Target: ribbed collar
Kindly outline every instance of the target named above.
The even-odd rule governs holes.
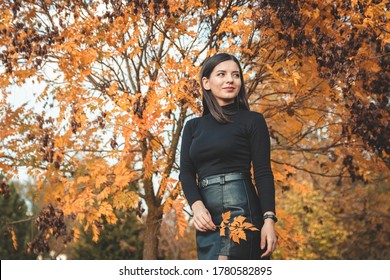
[[[239,112],[240,107],[238,103],[236,102],[226,105],[222,106],[221,107],[225,113],[229,114],[227,115],[237,114],[235,113]]]

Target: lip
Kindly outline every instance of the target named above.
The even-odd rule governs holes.
[[[234,90],[236,88],[232,87],[225,87],[222,89],[230,90]]]

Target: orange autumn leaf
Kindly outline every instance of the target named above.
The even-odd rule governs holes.
[[[223,225],[220,225],[220,236],[226,236],[226,227],[223,223]]]
[[[185,216],[183,209],[184,207],[184,203],[183,199],[177,199],[173,202],[172,206],[175,212],[176,216],[178,233],[176,236],[176,238],[177,240],[179,236],[182,237],[184,236],[185,232],[186,228],[187,230],[188,221]]]
[[[18,244],[16,235],[13,225],[10,230],[11,232],[11,236],[13,244],[14,249],[17,250],[18,248]]]
[[[220,236],[226,236],[226,229],[229,229],[229,238],[231,238],[234,242],[239,243],[241,239],[246,241],[246,237],[245,230],[258,231],[260,231],[254,225],[248,222],[245,222],[246,218],[246,217],[242,216],[238,216],[234,217],[232,222],[230,222],[231,213],[232,212],[229,211],[222,213],[222,219],[223,219],[219,227],[220,229]]]
[[[230,219],[231,215],[231,213],[232,212],[228,211],[222,214],[222,223],[228,223]]]
[[[107,177],[104,175],[98,175],[96,179],[95,186],[97,188],[98,188],[103,184],[107,182]]]
[[[240,240],[246,240],[246,236],[245,232],[243,228],[238,228],[236,227],[230,231],[230,233],[229,238],[230,238],[235,242],[239,244],[240,242]]]
[[[225,234],[226,225],[229,224],[230,216],[231,216],[231,212],[230,211],[226,211],[228,212],[222,213],[222,221],[219,227],[220,227],[220,234],[221,236],[225,236],[226,232]]]

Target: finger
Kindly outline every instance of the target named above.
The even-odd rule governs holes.
[[[263,250],[265,248],[266,242],[266,237],[267,236],[263,235],[261,237],[261,249]]]
[[[202,231],[202,229],[196,224],[194,224],[197,231]]]
[[[209,213],[206,213],[206,215],[203,215],[202,218],[202,222],[203,226],[210,230],[214,230],[216,228],[213,222]]]
[[[275,243],[275,239],[271,237],[269,239],[268,237],[267,244],[269,244],[268,248],[271,253],[274,251]]]
[[[272,254],[276,247],[276,239],[272,238],[273,237],[268,237],[267,240],[267,248],[266,252],[264,252],[263,256],[270,256]]]
[[[276,248],[276,239],[270,238],[268,238],[267,241],[267,251],[262,255],[267,256],[273,255],[271,254],[274,252]]]
[[[207,216],[209,220],[209,223],[214,226],[214,224],[212,220],[212,216],[211,216],[210,212],[207,211]]]
[[[208,215],[210,219],[210,224],[215,231],[216,227],[216,226],[212,220],[211,214],[209,212]]]
[[[272,242],[272,251],[273,253],[276,249],[277,243],[277,238],[275,237]]]
[[[203,214],[199,214],[195,216],[194,217],[194,223],[196,227],[196,229],[200,230],[201,231],[205,231],[205,225],[206,223],[203,217]]]
[[[208,220],[207,218],[206,227],[211,230],[215,230],[216,228],[216,227],[211,218],[209,218]]]
[[[195,228],[199,231],[200,231],[204,232],[205,230],[202,224],[203,223],[198,222],[200,221],[195,220],[194,222]]]
[[[263,253],[261,257],[269,256],[271,253],[271,247],[270,245],[269,247],[267,243],[267,249],[266,252]]]

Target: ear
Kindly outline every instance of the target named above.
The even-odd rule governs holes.
[[[202,80],[202,84],[204,88],[204,89],[209,90],[210,90],[209,81],[210,80],[205,77],[203,77]]]

